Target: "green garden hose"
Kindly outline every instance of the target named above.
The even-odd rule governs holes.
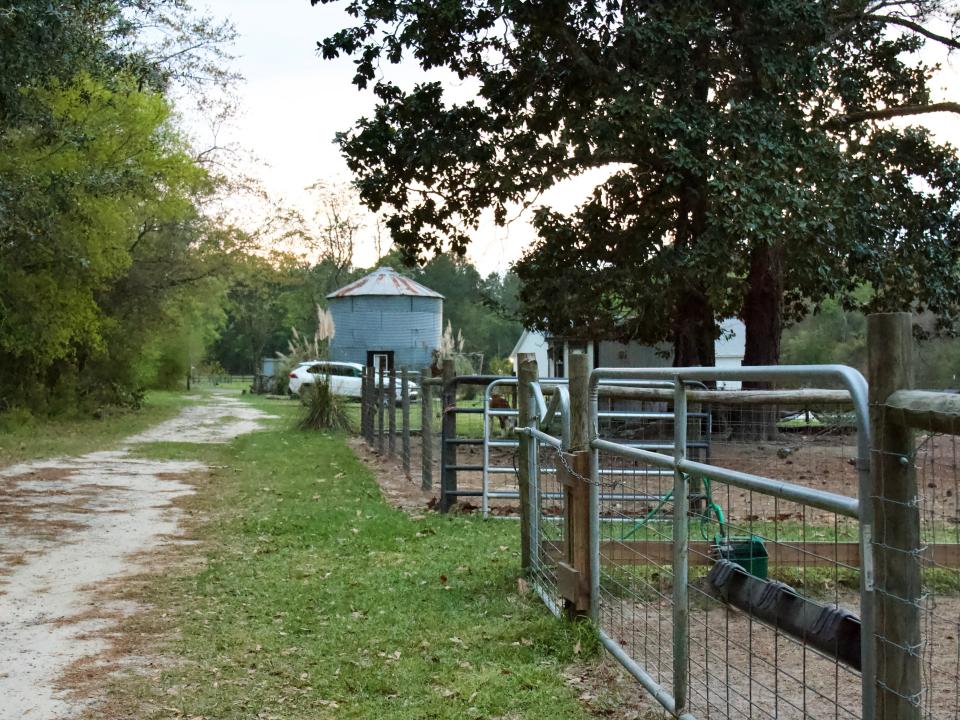
[[[725,537],[725,517],[721,506],[715,502],[712,496],[712,486],[709,478],[702,478],[706,503],[706,510],[700,518],[700,533],[704,540],[711,540],[706,529],[711,522],[711,514],[716,518],[717,530],[712,540],[718,545]],[[667,494],[661,497],[657,504],[643,519],[636,522],[630,530],[621,537],[625,540],[631,538],[634,534],[651,520],[672,498],[674,490],[670,490]]]

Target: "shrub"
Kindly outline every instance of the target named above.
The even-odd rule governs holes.
[[[300,392],[305,411],[298,423],[298,427],[303,430],[346,430],[350,428],[349,418],[342,398],[334,394],[330,387],[329,378],[324,378],[314,384],[303,386]]]
[[[0,433],[11,433],[34,424],[34,416],[27,408],[19,407],[13,407],[0,413]]]

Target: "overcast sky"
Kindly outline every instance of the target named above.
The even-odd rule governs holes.
[[[333,142],[335,132],[348,129],[361,115],[370,114],[375,104],[371,93],[358,91],[351,83],[354,68],[350,59],[324,61],[316,54],[316,42],[352,21],[341,9],[341,3],[311,7],[309,0],[197,0],[197,8],[205,8],[214,16],[231,18],[240,36],[234,49],[237,59],[234,66],[246,79],[239,89],[241,112],[217,140],[237,143],[257,158],[249,169],[273,196],[311,215],[311,204],[303,189],[319,180],[350,180],[346,165]],[[479,231],[469,252],[482,273],[506,270],[533,238],[533,234],[522,218],[506,228],[497,228],[488,222]],[[567,211],[599,177],[595,175],[580,182],[570,182],[541,199]],[[957,144],[960,139],[960,118],[942,114],[925,119],[941,139]],[[944,61],[948,69],[935,85],[936,100],[956,96],[958,61],[943,57],[932,58]],[[366,241],[355,261],[360,266],[372,264],[376,258],[372,241]],[[412,83],[422,78],[415,68],[401,68],[393,79]]]

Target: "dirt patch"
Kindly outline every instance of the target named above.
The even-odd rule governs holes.
[[[411,513],[434,508],[439,499],[440,478],[439,465],[439,438],[434,437],[432,477],[432,490],[422,491],[422,449],[420,436],[412,436],[410,446],[411,478],[407,478],[403,470],[399,437],[397,441],[396,452],[392,455],[386,450],[382,453],[368,445],[361,438],[352,438],[347,442],[354,451],[374,472],[386,501]],[[517,481],[514,473],[495,472],[490,475],[490,490],[517,491]],[[494,447],[490,449],[491,466],[512,469],[515,465],[514,450]],[[514,499],[490,499],[489,504],[491,515],[506,516],[518,514],[518,502]],[[458,465],[480,465],[482,461],[482,446],[465,446],[458,449],[457,460]],[[475,471],[458,471],[458,487],[465,490],[479,490],[482,486],[482,473]],[[480,497],[468,497],[455,504],[451,511],[472,513],[480,511]]]
[[[82,694],[67,694],[63,688],[86,677],[116,669],[130,653],[127,636],[117,625],[138,608],[137,602],[120,599],[107,591],[142,571],[143,552],[183,543],[176,501],[194,492],[189,479],[207,470],[202,464],[188,461],[155,461],[133,457],[131,446],[149,442],[223,442],[260,427],[256,420],[268,417],[234,398],[219,396],[184,411],[181,416],[150,431],[128,438],[119,449],[11,467],[0,471],[0,510],[5,518],[0,530],[0,571],[4,596],[0,608],[0,690],[2,717],[36,719],[73,718],[91,701]],[[217,417],[240,418],[217,424]]]
[[[612,720],[667,720],[670,716],[658,706],[656,702],[644,692],[638,682],[610,656],[605,653],[595,661],[579,663],[569,667],[564,673],[565,682],[578,694],[579,699],[594,715]]]
[[[439,491],[423,491],[421,485],[419,438],[416,442],[411,442],[411,478],[406,477],[399,454],[391,457],[387,452],[382,454],[370,448],[361,438],[351,438],[348,443],[352,450],[373,472],[386,501],[392,505],[411,513],[422,512],[428,509],[438,496]]]

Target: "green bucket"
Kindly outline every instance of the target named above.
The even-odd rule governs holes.
[[[731,561],[742,567],[750,574],[761,579],[768,579],[768,554],[762,539],[756,536],[727,538],[716,545],[715,551],[718,558]]]

